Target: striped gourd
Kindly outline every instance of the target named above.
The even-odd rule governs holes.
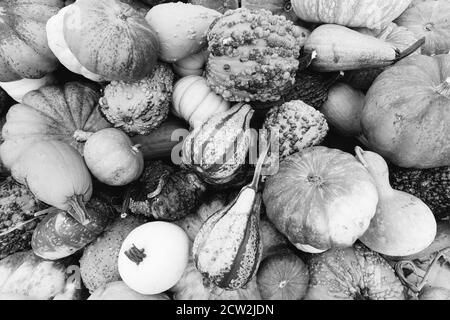
[[[262,258],[262,243],[260,233],[260,213],[262,198],[258,190],[262,165],[267,154],[268,148],[265,153],[259,159],[252,182],[243,188],[237,197],[229,205],[213,214],[202,226],[194,241],[193,248],[193,257],[196,268],[210,281],[220,288],[231,290],[236,290],[245,287],[255,276]]]
[[[182,159],[183,164],[188,168],[193,170],[198,173],[202,180],[211,185],[221,185],[232,183],[239,174],[243,171],[247,154],[249,149],[251,136],[250,131],[250,121],[254,112],[249,105],[243,104],[238,104],[229,110],[215,115],[198,127],[187,136],[183,144]]]

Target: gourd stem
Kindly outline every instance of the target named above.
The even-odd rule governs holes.
[[[56,212],[60,209],[58,209],[54,207],[52,207],[36,212],[35,214],[34,212],[34,217],[38,217],[55,212]]]
[[[260,156],[256,165],[255,171],[254,174],[253,179],[249,187],[257,191],[258,189],[262,168],[264,164],[271,146],[271,141],[268,141],[266,148],[263,151]]]
[[[408,48],[402,52],[399,52],[395,60],[393,61],[394,63],[399,61],[409,56],[415,52],[421,47],[425,44],[426,40],[425,36],[417,41],[412,45]]]
[[[132,186],[130,184],[127,189],[125,194],[124,201],[122,205],[121,216],[119,216],[123,219],[127,217],[127,211],[128,211],[131,199],[130,195],[131,193]]]
[[[38,216],[23,222],[14,226],[7,230],[1,233],[0,232],[0,237],[3,237],[19,229],[36,220],[42,218],[42,216]]]
[[[404,276],[403,269],[408,266],[412,266],[412,272],[419,273],[417,268],[412,261],[402,261],[396,264],[395,268],[397,273],[402,281],[414,292],[419,293],[425,287],[428,282],[430,277],[440,258],[445,257],[446,254],[450,252],[450,246],[436,253],[436,255],[428,268],[424,274],[418,275],[422,277],[422,279],[417,285],[413,284]]]
[[[83,200],[83,196],[81,195],[75,195],[67,201],[72,210],[68,210],[68,213],[76,220],[81,224],[85,226],[90,223],[90,221],[87,217],[86,210]]]
[[[124,253],[130,260],[138,265],[143,261],[146,256],[145,251],[144,249],[139,249],[133,244],[131,248],[124,252]]]
[[[158,185],[156,189],[151,193],[147,195],[147,198],[152,199],[160,195],[166,183],[166,178],[167,178],[169,174],[167,172],[160,177]]]
[[[139,153],[141,148],[142,148],[142,145],[141,144],[137,144],[135,145],[134,145],[131,147],[133,151],[133,152],[138,153]]]
[[[85,142],[94,134],[93,132],[89,132],[81,130],[76,130],[73,135],[74,140],[80,143]]]
[[[448,77],[445,81],[436,88],[436,92],[441,95],[447,97],[449,100],[450,98],[450,77]]]

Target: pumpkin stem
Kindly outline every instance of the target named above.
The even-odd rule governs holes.
[[[254,189],[256,192],[258,189],[259,183],[261,175],[262,168],[266,160],[269,151],[271,146],[271,141],[268,141],[266,148],[263,151],[260,156],[256,165],[255,171],[254,174],[253,179],[249,187],[250,188]]]
[[[167,172],[160,177],[158,185],[156,189],[151,193],[147,195],[147,198],[152,199],[160,195],[166,183],[166,178],[167,178],[169,174]]]
[[[394,63],[399,61],[411,55],[412,54],[425,44],[426,40],[425,36],[417,41],[412,45],[408,48],[402,52],[398,52],[397,55],[396,59],[393,61]]]
[[[133,152],[137,154],[138,152],[139,154],[141,147],[142,149],[142,145],[140,144],[135,144],[137,145],[133,145],[131,148]]]
[[[450,77],[448,77],[445,81],[436,88],[436,92],[450,99]]]
[[[76,220],[81,224],[85,226],[90,223],[90,221],[87,217],[86,210],[83,199],[83,195],[76,195],[69,199],[68,199],[67,203],[69,204],[72,210],[68,210],[68,213]]]
[[[73,137],[76,141],[80,143],[85,142],[95,133],[89,132],[88,132],[81,130],[76,130],[73,135]]]
[[[123,253],[130,259],[130,260],[138,265],[142,262],[147,255],[145,254],[145,250],[143,249],[139,249],[133,244],[131,248]]]
[[[38,217],[49,214],[54,212],[58,212],[56,211],[60,210],[54,207],[52,207],[36,212],[35,214],[34,212],[34,217]]]
[[[126,191],[123,203],[120,217],[123,219],[127,217],[127,211],[128,211],[131,199],[131,195],[132,185],[130,185],[126,190]]]

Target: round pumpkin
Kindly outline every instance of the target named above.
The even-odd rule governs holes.
[[[310,281],[308,290],[305,300],[405,300],[404,288],[395,273],[393,268],[378,254],[368,249],[364,245],[357,244],[353,247],[342,249],[334,249],[322,254],[313,256],[309,262]]]
[[[135,81],[150,75],[156,65],[159,46],[155,33],[145,20],[142,13],[125,3],[118,0],[77,0],[74,4],[65,8],[64,16],[59,20],[55,22],[54,31],[57,36],[51,39],[61,40],[61,28],[63,40],[60,47],[55,43],[56,49],[55,53],[65,66],[67,61],[67,68],[85,75],[84,69],[100,77],[92,80],[112,80]],[[77,61],[80,65],[77,69],[73,67]]]
[[[298,249],[313,253],[322,252],[331,248],[351,246],[368,228],[371,220],[375,214],[378,200],[378,193],[373,180],[368,171],[350,154],[337,150],[324,147],[313,147],[302,151],[287,158],[280,164],[278,173],[268,178],[263,195],[268,217],[274,224]]]
[[[85,202],[89,201],[93,190],[91,176],[80,154],[71,146],[61,141],[51,140],[36,142],[25,151],[22,156],[11,168],[12,175],[18,182],[27,186],[37,199],[47,204],[68,212],[79,222],[83,225],[87,225],[89,222],[84,205]]]
[[[0,147],[0,156],[5,166],[10,169],[21,157],[22,153],[37,142],[51,140],[63,141],[73,146],[82,154],[84,143],[89,135],[88,132],[95,132],[111,125],[102,117],[97,107],[100,94],[94,87],[80,83],[73,82],[61,86],[46,86],[36,91],[32,91],[25,95],[21,104],[15,105],[9,109],[6,117],[7,121],[2,130],[2,134],[4,142]]]
[[[378,29],[391,22],[401,14],[410,4],[412,0],[384,0],[382,3],[371,0],[348,0],[344,1],[340,0],[291,0],[294,11],[301,20],[311,22],[337,24],[343,25],[349,27],[367,27],[371,29]]]
[[[361,122],[364,136],[373,150],[400,167],[431,168],[450,165],[450,55],[440,55],[432,57],[419,55],[407,58],[382,73],[377,79],[367,94]]]
[[[124,186],[138,179],[144,169],[144,158],[137,145],[133,145],[131,140],[124,132],[114,128],[107,128],[94,133],[86,142],[84,150],[84,158],[88,167],[91,172],[100,182],[113,186]]]
[[[174,294],[174,300],[251,300],[261,300],[261,296],[255,279],[248,284],[246,288],[235,290],[228,290],[222,289],[212,284],[204,278],[200,272],[195,267],[193,262],[190,260],[181,278],[175,286],[169,290]]]
[[[422,48],[422,53],[428,55],[442,54],[450,52],[450,21],[449,17],[450,7],[450,2],[446,0],[429,0],[425,1],[414,1],[408,9],[395,21],[398,25],[406,27],[418,37],[418,38],[425,37],[426,42]]]
[[[59,64],[57,58],[54,56],[47,43],[47,38],[45,26],[48,19],[59,11],[64,5],[63,0],[26,0],[6,1],[0,1],[0,13],[2,40],[0,47],[0,82],[16,81],[23,78],[38,79],[55,70]]]
[[[301,300],[306,294],[309,281],[309,273],[307,265],[298,257],[295,254],[288,252],[271,255],[261,263],[257,276],[257,282],[263,300]]]
[[[187,4],[181,2],[161,4],[153,7],[147,14],[145,18],[148,23],[156,32],[160,45],[159,58],[166,62],[175,62],[189,56],[202,50],[206,43],[206,33],[211,24],[217,17],[222,16],[219,12],[199,5]]]
[[[173,114],[187,121],[192,128],[198,127],[212,116],[219,113],[224,112],[230,109],[230,103],[210,89],[205,78],[198,76],[189,76],[181,79],[177,82],[174,88],[172,110]]]
[[[190,242],[185,232],[179,227],[172,223],[156,221],[148,223],[141,226],[132,231],[124,241],[120,250],[118,261],[118,269],[121,277],[126,284],[132,289],[142,294],[159,294],[173,287],[179,280],[182,276],[188,262]]]

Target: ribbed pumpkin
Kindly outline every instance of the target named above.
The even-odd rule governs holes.
[[[118,0],[77,0],[74,4],[65,8],[65,13],[58,21],[54,22],[49,42],[54,43],[52,47],[56,56],[72,71],[86,75],[93,80],[115,80],[134,81],[139,80],[151,74],[156,64],[159,44],[153,29],[147,23],[141,13],[129,5]]]
[[[262,257],[262,244],[259,226],[262,197],[258,191],[262,167],[266,159],[268,148],[261,155],[257,164],[252,182],[243,188],[235,199],[229,205],[213,214],[202,226],[195,239],[192,250],[195,266],[207,279],[219,287],[228,290],[235,290],[243,288],[255,277]]]
[[[59,11],[64,5],[62,0],[17,0],[13,1],[3,0],[0,3],[0,31],[2,35],[2,41],[0,45],[0,81],[4,82],[15,81],[24,78],[30,78],[34,79],[41,78],[48,73],[53,71],[59,66],[58,61],[49,48],[47,42],[47,37],[45,28],[45,24],[48,19]]]
[[[222,112],[229,110],[230,104],[221,96],[212,91],[208,86],[205,78],[198,76],[189,76],[181,79],[177,82],[174,88],[172,113],[188,122],[192,128],[196,128],[211,117]]]
[[[80,83],[68,83],[63,86],[48,86],[29,93],[23,98],[23,103],[15,105],[9,109],[6,117],[7,121],[2,130],[4,142],[0,147],[0,156],[6,168],[11,168],[20,158],[22,153],[38,141],[49,140],[63,141],[73,146],[81,153],[88,136],[87,132],[95,132],[111,125],[103,118],[97,108],[97,104],[100,97],[98,90],[91,86]]]
[[[322,254],[313,256],[309,263],[310,279],[309,288],[305,300],[405,300],[404,289],[400,281],[397,277],[393,269],[384,258],[360,244],[356,244],[354,247],[339,249],[334,249]]]
[[[251,135],[250,128],[250,121],[253,115],[253,111],[249,105],[239,104],[227,111],[216,115],[210,118],[191,132],[184,141],[182,153],[182,161],[185,166],[197,172],[202,179],[209,184],[214,185],[224,185],[233,182],[242,173],[249,148]]]
[[[426,42],[422,49],[423,54],[430,55],[449,53],[450,49],[450,20],[448,14],[450,11],[450,2],[447,0],[428,0],[426,1],[414,1],[411,5],[395,22],[399,25],[407,28],[415,34],[418,38],[422,37],[426,37]]]
[[[384,72],[378,77],[366,96],[366,101],[361,120],[364,135],[373,150],[400,167],[431,168],[450,165],[450,55],[439,55],[432,57],[419,55],[410,57],[398,63]]]
[[[268,178],[263,195],[268,217],[281,232],[300,250],[314,253],[327,250],[335,247],[349,247],[368,229],[371,220],[375,214],[378,200],[378,194],[372,178],[367,170],[350,154],[337,150],[324,147],[314,147],[295,154],[281,163],[277,174]]]
[[[301,300],[306,295],[309,279],[309,273],[307,265],[297,256],[293,253],[288,251],[286,252],[281,252],[271,255],[262,262],[257,277],[257,282],[263,300]]]
[[[84,205],[85,202],[89,201],[93,190],[91,176],[85,164],[83,159],[76,149],[61,141],[53,140],[43,140],[35,143],[24,151],[22,155],[13,165],[11,169],[12,175],[18,182],[27,186],[37,199],[49,205],[68,212],[79,222],[86,226],[89,222]]]
[[[348,0],[344,1],[340,0],[292,0],[292,4],[294,11],[300,19],[310,22],[327,23],[339,24],[350,27],[367,27],[373,29],[380,28],[397,18],[408,6],[412,0],[385,0],[381,2],[370,0]]]

